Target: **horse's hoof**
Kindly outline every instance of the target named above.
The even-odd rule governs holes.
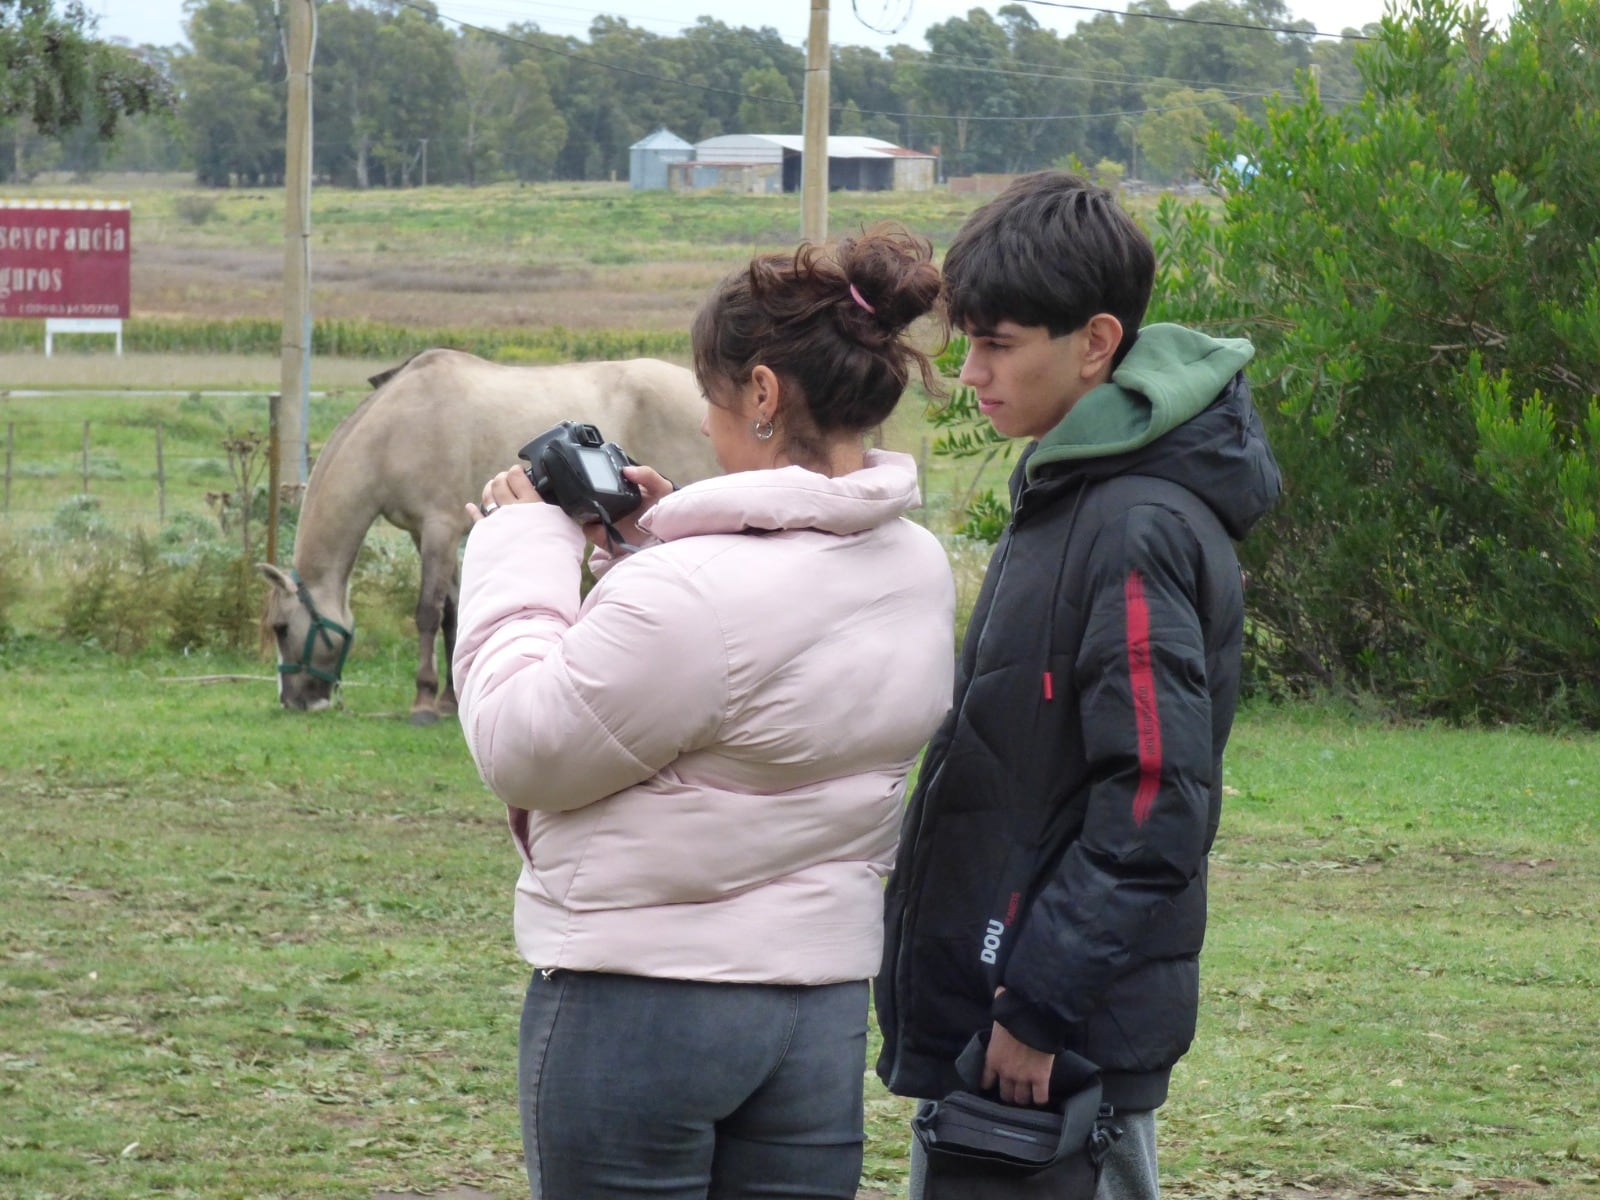
[[[416,727],[424,727],[436,724],[439,720],[439,714],[431,709],[417,709],[412,712],[409,719],[409,724]]]

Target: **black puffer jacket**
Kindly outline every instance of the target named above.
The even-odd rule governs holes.
[[[884,1043],[878,1073],[896,1094],[937,1098],[958,1087],[952,1063],[971,1036],[995,1020],[1036,1049],[1077,1051],[1103,1068],[1107,1100],[1125,1109],[1154,1108],[1165,1100],[1170,1070],[1192,1042],[1198,1006],[1198,963],[1206,917],[1206,859],[1218,828],[1222,790],[1221,762],[1238,695],[1243,613],[1242,584],[1233,546],[1277,499],[1279,476],[1241,373],[1203,410],[1137,450],[1020,464],[1012,479],[1013,521],[995,552],[966,637],[952,710],[928,751],[905,819],[900,854],[888,890],[885,963],[875,991]]]

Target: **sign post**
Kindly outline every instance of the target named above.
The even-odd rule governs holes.
[[[117,354],[122,353],[122,324],[130,308],[131,208],[127,202],[0,199],[0,317],[37,318],[45,319],[45,354],[52,355],[55,336],[66,334],[99,334],[115,336]]]

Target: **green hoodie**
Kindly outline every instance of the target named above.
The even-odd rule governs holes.
[[[1178,325],[1165,323],[1143,327],[1130,351],[1108,381],[1082,396],[1059,424],[1044,435],[1026,467],[1030,481],[1037,469],[1051,463],[1109,456],[1134,450],[1149,444],[1207,408],[1237,372],[1253,357],[1254,347],[1245,339],[1218,339]]]

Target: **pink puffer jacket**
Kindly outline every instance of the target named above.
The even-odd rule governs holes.
[[[953,587],[947,559],[935,537],[902,516],[919,503],[914,463],[908,456],[874,451],[861,471],[833,479],[796,467],[734,474],[691,485],[665,498],[640,523],[661,542],[612,564],[580,606],[581,534],[554,505],[508,505],[473,529],[464,561],[455,670],[463,729],[483,779],[507,805],[523,867],[517,887],[516,934],[521,955],[535,966],[711,981],[817,984],[868,978],[879,968],[883,880],[893,857],[906,775],[949,704],[953,670]]]

